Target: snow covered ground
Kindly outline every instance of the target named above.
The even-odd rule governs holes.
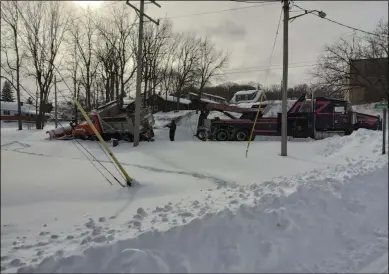
[[[200,142],[193,138],[197,120],[193,112],[156,115],[156,141],[142,144],[136,148],[125,142],[111,148],[129,174],[141,184],[124,190],[97,162],[93,162],[114,185],[109,184],[80,151],[72,141],[45,141],[45,131],[27,130],[20,132],[11,127],[1,129],[1,272],[124,272],[128,273],[151,272],[336,272],[387,271],[388,229],[388,156],[381,154],[382,132],[359,130],[348,136],[308,142],[288,142],[288,157],[279,157],[280,143],[276,141],[256,141],[251,144],[248,158],[244,158],[247,143],[231,142]],[[124,181],[96,142],[84,140],[83,145],[111,171],[118,180]],[[168,142],[168,129],[162,127],[178,115],[184,116],[178,122],[176,142]]]

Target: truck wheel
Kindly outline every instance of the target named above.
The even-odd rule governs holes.
[[[249,137],[249,133],[245,130],[240,130],[236,132],[235,136],[235,140],[238,141],[248,141]]]
[[[219,141],[227,141],[228,139],[228,134],[226,130],[222,129],[221,129],[217,131],[216,134],[216,140]]]
[[[105,142],[109,142],[111,139],[111,137],[106,135],[103,135],[102,137]]]
[[[74,138],[77,139],[85,140],[85,136],[83,135],[74,135]]]
[[[197,133],[196,136],[199,140],[204,141],[206,140],[206,131],[204,129],[200,129]]]

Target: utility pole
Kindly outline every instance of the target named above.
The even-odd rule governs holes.
[[[288,33],[289,11],[289,0],[283,0],[284,5],[283,7],[284,19],[283,42],[283,79],[282,84],[283,82],[282,93],[282,109],[281,130],[281,156],[287,156],[287,97],[288,65]]]
[[[55,95],[55,128],[59,127],[58,126],[58,116],[57,101],[57,85],[56,76],[54,76],[54,81],[55,87],[54,85],[55,91],[54,89],[55,93],[54,93]]]
[[[134,142],[133,146],[136,147],[139,145],[140,125],[140,121],[141,99],[141,94],[142,72],[142,59],[143,48],[142,50],[143,42],[143,31],[144,17],[147,18],[158,26],[159,26],[159,19],[156,21],[144,13],[144,0],[140,0],[140,9],[132,5],[129,0],[127,0],[127,4],[135,10],[139,15],[138,47],[137,56],[137,66],[136,89],[135,113],[134,137]],[[154,1],[150,1],[158,7],[162,7]]]

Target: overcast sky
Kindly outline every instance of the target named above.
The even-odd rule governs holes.
[[[171,18],[175,31],[193,32],[201,36],[209,36],[219,48],[227,50],[231,53],[229,65],[225,70],[221,82],[233,81],[238,82],[246,82],[253,81],[266,85],[266,70],[268,66],[282,7],[281,2],[249,1],[252,3],[239,3],[232,1],[156,1],[163,7],[159,8],[151,3],[146,5],[147,14],[154,18]],[[312,15],[307,15],[294,20],[289,26],[289,86],[301,83],[309,83],[310,79],[309,72],[313,67],[317,58],[323,51],[324,45],[333,43],[341,37],[352,37],[353,31]],[[307,10],[313,9],[325,11],[328,18],[353,27],[368,31],[374,30],[377,22],[382,18],[388,21],[388,1],[298,1],[295,3]],[[267,85],[280,84],[282,76],[282,48],[283,30],[281,21],[279,32],[269,74],[268,73]],[[91,7],[104,11],[104,5],[121,5],[126,9],[132,9],[124,2],[105,2],[101,4],[93,4]],[[296,8],[292,8],[290,17],[302,13]],[[72,3],[76,10],[86,6]],[[139,0],[132,3],[138,4]]]
[[[231,1],[160,1],[161,9],[149,3],[147,13],[154,17],[163,16],[172,17],[174,28],[179,31],[193,31],[201,35],[207,35],[215,41],[220,48],[230,49],[231,55],[229,67],[225,72],[224,79],[234,81],[254,81],[265,84],[267,66],[268,66],[282,7],[281,2],[255,3],[263,1],[249,1],[252,3],[238,3]],[[319,18],[313,15],[307,15],[294,20],[289,27],[289,86],[310,81],[308,73],[323,50],[325,45],[335,42],[339,37],[352,36],[354,31]],[[325,11],[328,18],[353,27],[368,31],[372,31],[380,18],[388,19],[388,1],[296,1],[296,4],[308,10],[312,9]],[[279,84],[282,77],[282,56],[283,30],[281,21],[280,28],[273,57],[271,70],[268,76],[268,84]],[[241,7],[251,7],[246,9],[217,12],[223,10]],[[297,8],[292,8],[290,17],[300,13]],[[211,12],[215,12],[202,15],[195,15],[189,16],[190,14]]]

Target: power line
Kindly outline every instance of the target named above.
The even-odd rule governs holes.
[[[383,35],[381,35],[374,33],[366,31],[353,27],[349,26],[331,19],[330,19],[326,17],[320,17],[318,14],[314,13],[310,13],[322,19],[324,19],[328,21],[344,27],[351,29],[355,31],[357,31],[371,35],[373,35],[381,37]],[[303,8],[302,8],[293,2],[293,6],[295,6],[301,10],[307,12],[307,10]]]
[[[242,10],[251,8],[255,8],[264,6],[278,4],[275,2],[260,2],[265,4],[257,5],[253,5],[244,7],[240,7],[227,9],[213,11],[207,12],[197,13],[189,14],[178,16],[168,17],[164,19],[160,19],[163,20],[171,19],[184,18],[194,16],[206,15],[211,14],[220,13],[229,11]]]
[[[271,68],[260,69],[246,70],[233,72],[229,72],[216,74],[214,75],[225,75],[236,74],[252,72],[265,71],[280,70],[284,69],[281,67],[280,68],[276,68],[270,69]],[[296,68],[311,67],[316,66],[316,64],[312,64],[310,65],[292,66],[288,66],[288,68]]]
[[[281,10],[280,17],[278,23],[275,37],[274,41],[273,46],[270,57],[268,68],[270,68],[272,60],[273,55],[275,48],[278,35],[283,12],[282,8]],[[265,79],[265,86],[267,86],[268,75],[270,71],[271,70],[267,70],[266,76]]]
[[[227,69],[226,72],[230,72],[243,70],[247,70],[261,68],[274,67],[274,66],[278,67],[283,65],[273,64],[273,65],[269,65],[255,66],[249,67],[235,68]],[[290,62],[289,64],[297,65],[300,64],[312,64],[318,62],[316,61],[305,61],[301,62]]]

